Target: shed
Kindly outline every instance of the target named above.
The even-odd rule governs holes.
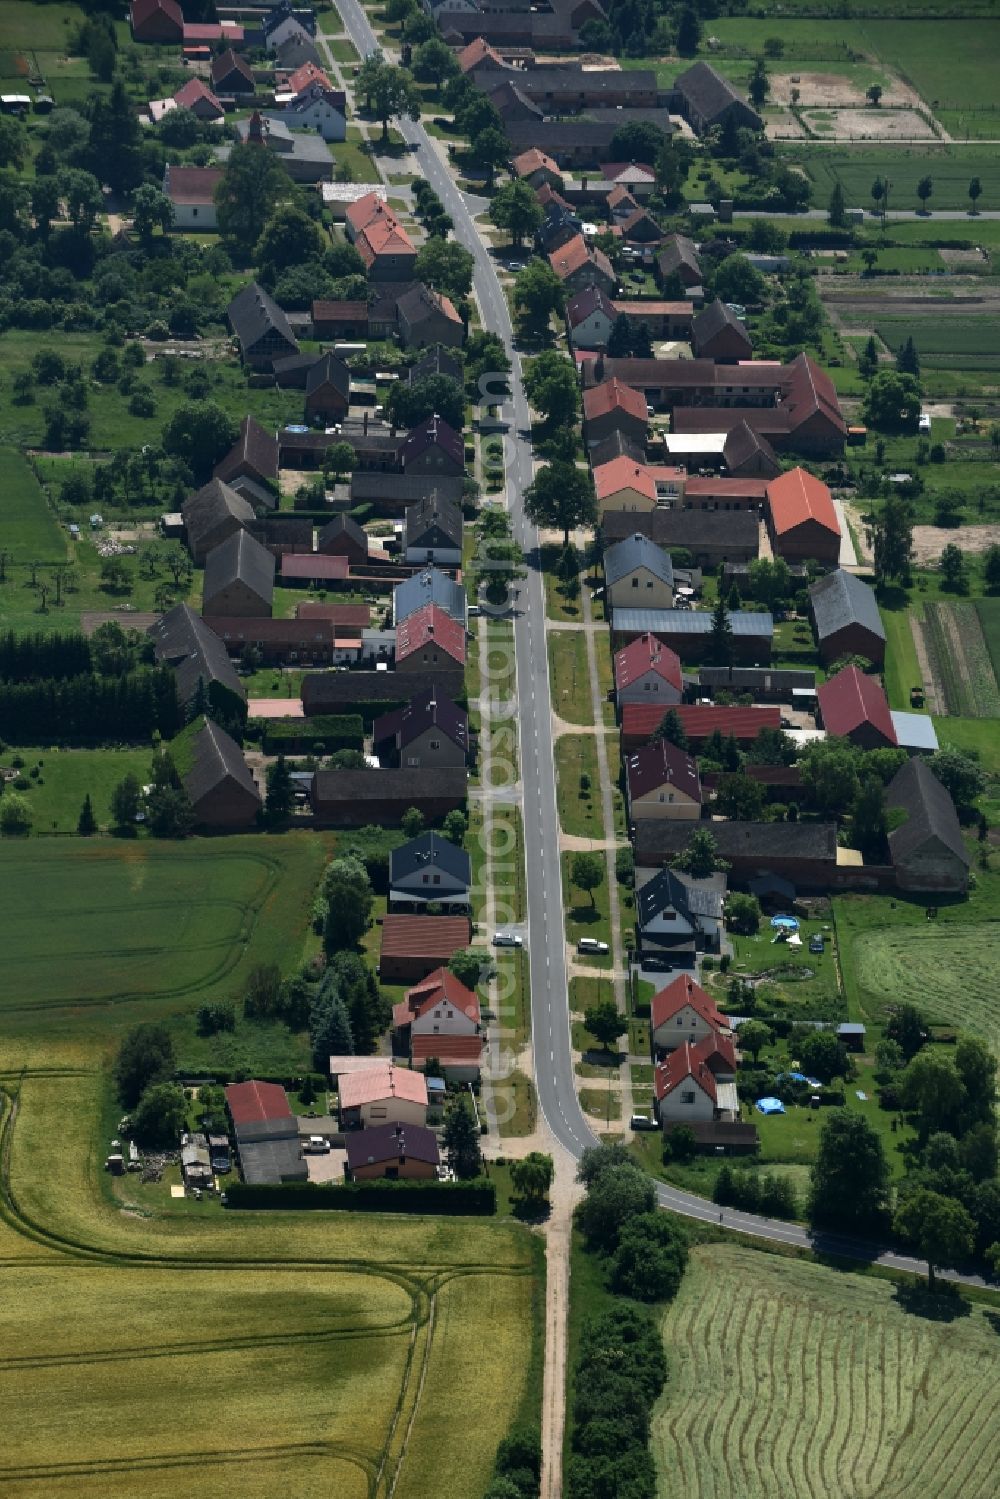
[[[874,591],[856,575],[838,568],[813,584],[809,590],[810,602],[819,653],[825,663],[845,655],[859,654],[880,667],[884,661],[886,637]]]

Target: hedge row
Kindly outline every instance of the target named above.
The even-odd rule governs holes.
[[[452,1183],[432,1180],[350,1182],[334,1186],[309,1183],[285,1183],[277,1185],[234,1184],[226,1188],[226,1206],[232,1208],[258,1210],[325,1210],[391,1212],[427,1215],[464,1215],[493,1216],[496,1212],[496,1187],[491,1181],[479,1180]]]
[[[362,749],[364,741],[364,726],[361,714],[345,715],[319,715],[308,720],[266,721],[261,743],[266,754],[277,754],[294,746],[306,752],[320,744],[328,754],[341,749]]]

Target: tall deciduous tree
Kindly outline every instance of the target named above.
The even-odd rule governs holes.
[[[215,195],[219,232],[242,256],[249,256],[263,234],[266,224],[280,202],[292,196],[294,189],[290,178],[275,153],[250,144],[235,144],[232,148]]]
[[[598,517],[593,482],[589,474],[570,462],[557,461],[540,470],[524,495],[525,510],[529,518],[537,525],[562,529],[565,547],[569,545],[569,534],[572,529],[593,525]]]
[[[707,827],[695,829],[684,848],[671,861],[672,866],[698,879],[706,878],[714,872],[727,870],[730,866],[719,854],[717,839]]]
[[[363,864],[352,856],[330,862],[321,881],[321,893],[327,907],[324,925],[324,943],[328,952],[352,947],[361,939],[368,927],[374,898],[367,872]]]
[[[584,1015],[585,1027],[605,1051],[612,1051],[626,1027],[626,1022],[612,999],[606,999],[586,1009]]]
[[[415,274],[434,289],[453,298],[462,298],[469,294],[472,283],[473,257],[467,249],[456,241],[447,241],[440,238],[429,238],[418,253],[415,263]]]
[[[911,575],[911,565],[914,555],[912,536],[913,512],[908,502],[895,495],[890,495],[882,502],[869,528],[876,582],[880,585],[895,581],[907,585]]]
[[[571,883],[577,888],[589,894],[592,908],[596,909],[594,891],[604,883],[606,871],[605,861],[599,853],[580,851],[573,855],[571,866]]]
[[[812,1169],[808,1209],[809,1219],[812,1225],[846,1231],[871,1231],[882,1220],[887,1202],[889,1174],[881,1139],[863,1115],[840,1110],[826,1115],[821,1129],[817,1160]]]
[[[143,1024],[134,1028],[126,1034],[121,1043],[113,1072],[114,1081],[118,1097],[126,1108],[134,1106],[147,1088],[153,1083],[165,1080],[172,1074],[175,1066],[175,1054],[172,1038],[164,1026],[155,1024]]]
[[[931,1290],[935,1290],[935,1269],[943,1267],[960,1267],[972,1254],[975,1242],[976,1224],[966,1208],[955,1199],[924,1188],[918,1188],[905,1197],[894,1218],[895,1231],[913,1245],[928,1263],[928,1283]]]
[[[522,1159],[511,1163],[511,1179],[515,1193],[528,1204],[539,1205],[546,1200],[554,1175],[554,1165],[552,1156],[536,1151],[532,1151]]]
[[[520,319],[526,330],[540,335],[547,331],[551,314],[561,314],[565,303],[565,292],[561,281],[549,263],[535,257],[516,278],[513,291],[513,302]]]
[[[579,410],[580,394],[575,370],[569,359],[555,350],[546,350],[536,358],[528,362],[524,374],[524,387],[532,404],[552,426],[562,427],[572,424]]]
[[[543,210],[529,184],[523,180],[517,180],[506,184],[496,193],[490,204],[489,215],[491,223],[507,233],[514,248],[519,250],[525,239],[532,236],[543,220]]]

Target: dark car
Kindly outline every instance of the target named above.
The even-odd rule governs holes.
[[[815,934],[810,938],[809,945],[809,949],[810,953],[819,954],[823,953],[825,949],[824,939],[821,934]]]

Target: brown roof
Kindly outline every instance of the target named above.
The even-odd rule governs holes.
[[[664,739],[645,746],[626,757],[626,770],[628,781],[630,802],[664,786],[674,787],[698,803],[703,799],[697,765],[691,756]]]
[[[415,1067],[431,1059],[437,1059],[443,1064],[451,1063],[455,1064],[480,1065],[484,1041],[482,1036],[437,1035],[417,1034],[411,1037],[411,1060]]]
[[[645,398],[640,392],[613,377],[584,392],[583,407],[585,420],[590,421],[608,414],[613,410],[619,409],[645,423],[648,419]]]
[[[225,1091],[227,1104],[234,1125],[293,1118],[291,1108],[284,1088],[277,1084],[252,1080],[227,1086]]]
[[[454,952],[469,945],[471,937],[471,925],[468,918],[463,916],[436,916],[389,914],[383,919],[381,933],[381,956],[439,958],[446,964]],[[375,778],[383,772],[368,772]]]
[[[166,194],[171,201],[177,204],[204,205],[211,204],[214,200],[214,194],[224,175],[222,168],[178,166],[169,165]]]
[[[378,1061],[373,1058],[371,1068],[342,1075],[338,1078],[338,1096],[341,1110],[356,1108],[388,1098],[396,1098],[425,1105],[427,1101],[426,1081],[422,1075],[395,1065],[390,1061]],[[440,918],[443,922],[449,918]]]
[[[312,301],[311,315],[314,322],[334,321],[351,322],[366,321],[368,316],[368,305],[366,301],[322,300]]]
[[[593,265],[613,282],[616,278],[610,262],[604,252],[587,244],[582,235],[578,235],[549,255],[551,267],[561,280],[565,280],[589,262]]]
[[[897,737],[885,692],[878,678],[866,675],[853,665],[845,668],[817,688],[817,697],[824,727],[828,734],[847,737],[867,723],[874,727],[889,745],[897,745]]]
[[[296,612],[298,618],[303,620],[316,619],[325,619],[338,626],[354,629],[369,628],[371,621],[371,607],[367,604],[335,604],[319,602],[305,602],[298,604]]]
[[[248,415],[242,421],[239,437],[230,452],[218,463],[213,471],[213,476],[227,482],[245,462],[265,477],[278,478],[278,443],[274,434],[265,430],[253,417]]]
[[[331,645],[337,636],[334,624],[329,619],[317,618],[282,619],[263,617],[258,618],[217,616],[209,615],[204,618],[205,624],[228,645],[251,643],[299,645]]]
[[[680,660],[676,653],[650,632],[638,637],[614,655],[614,673],[616,689],[620,691],[650,672],[676,687],[679,691],[682,687],[682,674]],[[660,705],[661,719],[664,711]]]

